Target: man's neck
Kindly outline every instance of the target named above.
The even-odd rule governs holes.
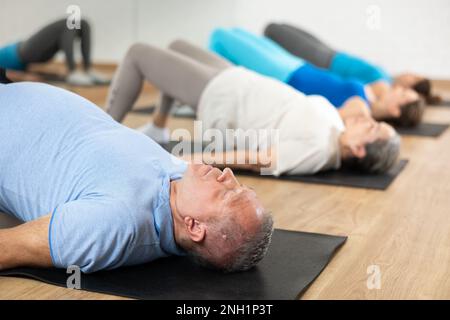
[[[182,221],[177,209],[176,203],[177,185],[178,181],[171,181],[170,183],[169,198],[169,202],[172,216],[173,224],[173,231],[175,242],[181,247],[183,247],[183,240],[181,234],[181,228],[180,228]]]

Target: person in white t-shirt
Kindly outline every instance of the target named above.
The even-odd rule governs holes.
[[[248,169],[258,171],[265,167],[270,167],[270,173],[274,175],[291,174],[313,174],[323,170],[338,169],[344,165],[363,172],[378,173],[384,172],[391,168],[398,158],[400,146],[400,138],[393,128],[385,123],[373,120],[364,101],[358,97],[350,99],[338,112],[328,100],[320,96],[307,96],[278,81],[232,65],[218,56],[181,40],[177,40],[171,44],[167,50],[144,44],[135,44],[130,48],[115,77],[107,100],[107,112],[118,121],[122,121],[137,99],[144,81],[149,81],[162,92],[161,100],[153,121],[139,130],[161,143],[169,142],[169,132],[166,125],[169,112],[175,101],[192,106],[197,113],[197,118],[202,121],[203,129],[232,129],[279,130],[278,143],[272,145],[261,143],[253,152],[253,157],[258,161],[250,163],[225,163],[230,167],[237,169]],[[262,153],[271,155],[272,163],[259,160]],[[232,150],[224,152],[223,159],[230,154],[240,152]],[[220,166],[224,164],[216,161],[219,157],[215,153],[216,165]]]

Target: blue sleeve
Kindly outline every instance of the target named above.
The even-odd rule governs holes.
[[[211,34],[210,41],[210,50],[220,55],[236,65],[242,66],[246,68],[261,74],[267,76],[277,79],[283,82],[287,82],[293,72],[300,67],[304,63],[302,59],[293,56],[281,50],[277,51],[272,47],[277,44],[274,43],[269,46],[266,40],[256,36],[245,33],[240,29],[230,30],[218,28]]]
[[[350,80],[346,80],[328,71],[309,64],[306,64],[295,72],[289,82],[291,86],[307,95],[320,95],[328,99],[335,107],[340,108],[350,97],[358,96],[367,102],[364,85],[360,82]]]
[[[72,265],[78,266],[83,272],[88,273],[106,269],[113,269],[126,264],[127,257],[129,250],[134,244],[135,232],[134,223],[131,216],[127,212],[126,207],[116,201],[97,199],[90,200],[78,200],[58,206],[53,212],[49,228],[49,242],[51,255],[54,266],[58,268],[66,268]]]
[[[379,81],[385,81],[391,83],[392,81],[391,77],[380,67],[374,65],[363,59],[348,54],[342,53],[337,53],[333,58],[330,67],[330,71],[343,77],[348,79],[352,79],[360,81],[364,83],[364,84],[368,84]]]

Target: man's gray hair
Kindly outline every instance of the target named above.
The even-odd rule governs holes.
[[[345,167],[363,172],[372,173],[382,173],[388,171],[396,162],[399,156],[401,141],[400,136],[396,133],[394,136],[387,140],[378,140],[365,146],[366,150],[366,156],[363,158],[351,158],[343,161]]]
[[[211,225],[215,225],[213,234],[217,235],[217,240],[215,239],[210,242],[218,246],[215,248],[210,248],[204,251],[193,250],[189,253],[196,263],[208,268],[220,270],[227,273],[234,272],[240,272],[248,270],[255,266],[265,257],[271,242],[274,226],[272,215],[268,212],[263,212],[257,231],[250,235],[246,234],[246,231],[230,216],[219,220],[211,221]],[[220,248],[219,244],[221,239],[226,239],[228,250],[224,248]],[[218,256],[225,257],[225,263],[217,263]],[[230,250],[232,253],[225,253]]]
[[[264,213],[261,225],[258,231],[251,236],[247,236],[244,241],[240,246],[231,262],[222,269],[226,272],[239,272],[249,270],[255,266],[263,259],[267,252],[269,247],[274,229],[272,215],[269,213]]]

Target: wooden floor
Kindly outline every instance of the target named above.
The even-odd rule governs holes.
[[[349,236],[348,241],[306,293],[302,299],[450,299],[450,129],[438,139],[403,137],[402,156],[411,160],[406,169],[386,192],[287,182],[241,177],[241,181],[255,189],[266,206],[273,211],[277,228]],[[120,299],[112,296],[70,290],[47,285],[35,281],[0,277],[0,299]],[[69,88],[101,106],[105,103],[107,88]],[[424,120],[439,123],[450,123],[450,107],[428,108]],[[379,266],[381,273],[381,289],[369,290],[366,283],[368,279],[367,268],[372,265]],[[137,127],[149,121],[149,116],[130,114],[124,123],[131,127]],[[155,101],[157,94],[149,85],[137,105],[144,106]],[[192,128],[192,120],[171,119],[170,128]],[[445,82],[436,82],[436,86],[450,98],[450,85]]]

